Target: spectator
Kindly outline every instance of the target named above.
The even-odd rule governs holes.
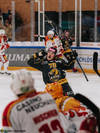
[[[6,20],[5,21],[5,31],[8,38],[8,41],[11,41],[12,39],[12,25],[10,24],[8,19]]]
[[[9,22],[9,24],[12,24],[12,15],[11,10],[8,10],[8,18],[7,18]]]
[[[2,11],[0,8],[0,20],[3,26],[4,23]]]
[[[12,24],[12,14],[9,14],[8,18],[9,24]]]
[[[10,9],[8,9],[8,17],[11,13],[12,14]]]
[[[2,18],[0,18],[0,29],[5,29],[5,27],[2,22]]]

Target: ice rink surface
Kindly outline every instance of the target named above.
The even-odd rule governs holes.
[[[100,107],[100,77],[99,77],[95,74],[86,74],[89,80],[88,83],[86,80],[83,74],[81,73],[75,72],[77,73],[71,72],[67,72],[66,74],[66,78],[67,78],[70,85],[75,93],[80,93],[86,96],[90,99],[99,107]],[[10,88],[11,78],[11,76],[4,75],[0,75],[0,129],[2,128],[1,123],[1,119],[2,113],[6,105],[11,101],[17,98],[15,96],[12,92]],[[39,91],[43,91],[45,87],[45,84],[43,82],[41,72],[37,71],[31,71],[33,76],[35,79],[35,88]],[[13,72],[12,70],[11,73]]]

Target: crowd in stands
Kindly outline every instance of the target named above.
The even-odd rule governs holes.
[[[12,15],[11,10],[7,10],[9,11],[7,13],[3,13],[1,9],[0,10],[0,29],[4,29],[8,38],[8,41],[11,41],[12,39]]]

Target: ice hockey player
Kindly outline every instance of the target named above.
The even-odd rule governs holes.
[[[62,45],[60,38],[56,35],[55,34],[53,30],[50,30],[47,32],[47,36],[45,38],[45,47],[47,52],[49,48],[52,47],[56,48],[57,50],[57,55],[58,57],[62,57],[63,48]]]
[[[74,39],[74,37],[70,37],[70,35],[68,31],[65,31],[63,36],[60,37],[56,35],[54,31],[53,30],[49,30],[47,33],[47,36],[45,38],[45,47],[47,52],[49,48],[52,47],[57,48],[57,56],[64,59],[67,58],[65,57],[70,55],[68,54],[73,54],[71,48],[70,47],[72,46]],[[73,72],[77,72],[77,69],[74,67],[72,69]],[[74,63],[73,67],[75,64],[75,61]]]
[[[63,53],[66,58],[68,52],[68,54],[72,54],[72,52],[75,52],[71,50],[71,45],[72,47],[74,40],[75,42],[75,38],[72,36],[70,36],[70,32],[69,31],[65,31],[61,37],[60,36],[60,40],[61,40],[64,51],[64,53]],[[77,70],[74,66],[72,70],[73,72],[77,72]]]
[[[5,30],[1,29],[0,30],[0,74],[5,74],[10,75],[9,71],[8,73],[8,68],[9,62],[5,54],[5,50],[9,48],[10,46],[7,41],[7,37],[5,33]],[[2,65],[4,67],[4,71],[2,71]]]
[[[5,132],[9,131],[15,133],[17,132],[22,133],[20,132],[27,133],[65,133],[63,126],[60,119],[58,110],[54,100],[50,94],[48,93],[42,92],[37,92],[35,88],[34,87],[34,80],[31,73],[29,71],[22,69],[23,70],[16,71],[12,76],[11,88],[14,93],[17,97],[17,99],[8,104],[4,110],[2,120],[2,125]]]
[[[78,100],[73,97],[65,96],[63,96],[62,88],[60,84],[56,82],[55,83],[47,84],[47,87],[46,85],[45,91],[51,94],[55,101],[59,110],[59,112],[62,112],[65,116],[67,120],[68,120],[66,126],[65,124],[66,129],[68,132],[69,133],[97,133],[97,126],[98,128],[97,120],[93,113],[87,106],[83,104]]]
[[[66,74],[64,70],[72,69],[74,62],[76,58],[76,55],[71,55],[67,56],[68,62],[66,62],[66,61],[62,59],[57,57],[56,55],[57,51],[56,48],[52,47],[48,49],[48,52],[46,52],[43,50],[39,51],[41,52],[34,53],[32,57],[28,60],[28,65],[30,65],[30,66],[35,68],[41,71],[42,72],[43,80],[45,84],[51,83],[58,82],[62,85],[63,90],[63,94],[66,95],[70,96],[74,94],[74,93],[71,88],[66,78]]]
[[[82,108],[80,102],[76,100],[72,97],[66,96],[63,95],[62,87],[60,83],[56,82],[55,83],[47,84],[45,90],[46,92],[50,93],[55,100],[58,108],[60,112],[64,112],[63,113],[67,111],[72,110],[76,111],[78,113],[81,109],[85,110],[85,109],[83,106]]]

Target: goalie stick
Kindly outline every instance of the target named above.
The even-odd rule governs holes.
[[[98,128],[99,133],[100,133],[100,109],[89,99],[85,96],[81,94],[78,93],[73,97],[78,100],[85,105],[92,111],[95,116],[97,120]]]
[[[98,76],[100,76],[100,74],[98,70],[98,53],[96,52],[94,52],[93,57],[93,70],[95,71]]]

